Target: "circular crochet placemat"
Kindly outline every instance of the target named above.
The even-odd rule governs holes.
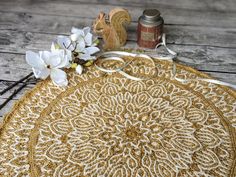
[[[168,176],[235,176],[236,118],[235,112],[236,102],[236,92],[225,87],[200,81],[193,81],[185,83],[181,83],[171,78],[172,72],[172,64],[164,61],[156,61],[156,69],[153,73],[152,64],[148,65],[145,60],[139,59],[124,70],[132,74],[153,76],[150,80],[136,81],[128,79],[117,73],[107,74],[97,70],[92,66],[84,75],[78,75],[73,72],[69,71],[69,84],[67,88],[56,87],[49,79],[39,83],[19,101],[15,105],[13,109],[5,118],[0,131],[0,176],[53,176],[57,177],[64,176]],[[190,78],[209,77],[204,74],[185,66],[177,65],[179,78]],[[104,65],[111,68],[115,63],[107,61]]]

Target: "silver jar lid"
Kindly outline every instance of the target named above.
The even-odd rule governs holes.
[[[146,26],[156,26],[161,24],[165,22],[164,21],[162,17],[159,15],[161,15],[159,11],[156,9],[147,9],[143,11],[143,15],[139,18],[140,23]]]

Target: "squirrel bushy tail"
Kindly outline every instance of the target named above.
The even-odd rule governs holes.
[[[127,38],[127,33],[123,25],[127,25],[131,22],[131,18],[130,15],[127,10],[120,8],[116,8],[112,10],[111,10],[109,14],[109,19],[110,23],[114,28],[118,36],[120,41],[119,41],[122,47],[125,43]]]

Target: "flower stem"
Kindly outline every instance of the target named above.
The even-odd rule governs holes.
[[[14,91],[0,106],[0,110],[11,100],[14,96],[26,86],[27,86],[27,83],[25,83],[18,88],[19,89],[14,90]]]
[[[11,85],[6,88],[2,91],[1,90],[0,95],[2,95],[7,92],[7,91],[11,89],[20,83],[27,79],[34,74],[33,73],[32,71],[31,73],[30,73],[26,76],[19,80],[15,82]]]
[[[30,73],[30,74],[23,78],[18,81],[16,81],[19,83],[23,81],[24,80],[26,81],[22,83],[24,84],[19,87],[20,88],[15,89],[13,93],[0,105],[0,110],[18,93],[29,84],[31,84],[27,82],[30,81],[31,78],[29,77],[33,74]],[[13,85],[12,87],[13,84],[10,86],[11,88],[14,87]],[[15,84],[16,82],[14,84],[16,85],[18,84]]]

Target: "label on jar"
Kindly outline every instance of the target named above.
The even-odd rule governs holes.
[[[155,41],[155,34],[154,33],[141,31],[141,40],[148,41]]]
[[[163,25],[156,26],[152,26],[148,27],[143,25],[140,23],[138,24],[137,35],[137,42],[140,47],[151,48],[153,49],[161,40],[162,32]]]

